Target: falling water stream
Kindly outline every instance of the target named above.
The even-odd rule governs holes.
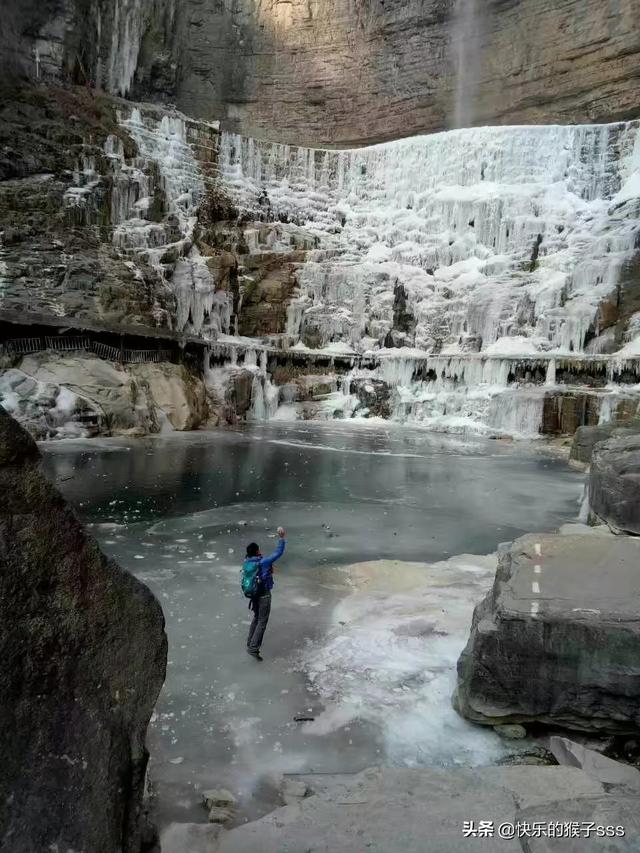
[[[479,0],[456,0],[452,38],[456,69],[456,82],[453,118],[452,126],[456,128],[471,127],[476,116],[475,100],[478,89],[479,75],[481,67],[481,57],[480,36],[481,18],[478,12]]]

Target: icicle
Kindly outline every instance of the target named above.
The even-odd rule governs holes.
[[[547,364],[547,368],[545,384],[548,386],[555,386],[556,382],[556,359],[550,358]]]

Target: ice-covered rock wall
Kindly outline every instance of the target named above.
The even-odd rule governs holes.
[[[384,379],[394,390],[392,417],[405,420],[490,423],[496,429],[522,434],[537,433],[542,416],[544,389],[505,395],[514,359],[537,357],[544,362],[546,388],[555,386],[555,356],[586,357],[622,349],[619,358],[633,358],[637,348],[638,314],[621,317],[615,306],[620,302],[621,275],[634,256],[640,228],[640,140],[637,123],[598,126],[486,128],[461,130],[355,150],[337,151],[298,148],[222,134],[219,164],[221,184],[248,217],[287,221],[287,234],[310,233],[318,243],[298,272],[299,289],[290,303],[287,332],[279,344],[296,350],[381,355],[379,367],[352,375]],[[429,370],[415,371],[416,359],[431,358]],[[334,400],[333,414],[352,410]]]
[[[421,137],[354,151],[322,151],[270,144],[223,134],[220,167],[225,185],[245,208],[256,211],[263,191],[276,218],[291,218],[321,237],[322,247],[305,266],[299,296],[291,307],[289,333],[300,341],[312,330],[322,346],[341,341],[360,351],[384,346],[390,332],[396,343],[448,354],[470,351],[495,353],[581,352],[596,333],[597,306],[617,289],[619,269],[631,257],[640,221],[640,145],[635,124],[589,127],[486,128]]]
[[[112,134],[107,137],[99,156],[108,163],[108,182],[97,167],[95,154],[78,157],[71,186],[65,191],[63,202],[72,220],[79,224],[88,224],[106,216],[102,208],[107,184],[109,188],[110,208],[106,217],[110,226],[111,241],[121,255],[128,258],[134,275],[139,274],[138,265],[150,266],[173,297],[174,309],[169,313],[158,304],[154,310],[157,325],[165,325],[178,332],[194,334],[210,339],[229,328],[230,308],[227,293],[217,293],[214,277],[196,243],[197,210],[205,195],[205,177],[190,142],[187,119],[179,114],[131,107],[119,110],[118,121],[137,146],[135,156],[126,156],[122,137]]]
[[[120,248],[141,256],[164,276],[176,299],[176,316],[172,319],[175,329],[213,338],[222,331],[229,331],[230,309],[227,293],[216,293],[214,278],[195,242],[198,206],[205,196],[205,178],[188,140],[187,123],[181,115],[160,114],[156,117],[144,114],[135,106],[128,113],[120,115],[120,123],[129,133],[137,145],[138,155],[132,164],[127,164],[120,140],[114,137],[107,139],[106,152],[112,161],[115,174],[112,196],[112,215],[115,226],[113,239]]]

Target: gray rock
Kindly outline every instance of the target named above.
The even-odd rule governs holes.
[[[3,759],[0,774],[0,845],[13,853],[32,853],[43,850],[111,851],[139,853],[142,828],[141,808],[147,760],[144,735],[165,674],[167,646],[162,610],[149,589],[103,554],[41,472],[39,452],[30,436],[0,408],[0,653],[3,663],[0,673],[0,749]]]
[[[574,767],[526,767],[470,769],[370,769],[348,778],[330,780],[320,776],[322,789],[294,805],[285,806],[256,821],[234,829],[220,836],[219,853],[278,853],[285,850],[297,853],[310,850],[355,853],[372,850],[393,853],[460,853],[467,848],[488,853],[523,853],[522,839],[497,839],[497,828],[504,822],[517,823],[530,813],[540,813],[545,822],[565,820],[579,809],[586,811],[590,802],[595,802],[602,824],[626,823],[630,844],[636,843],[640,823],[637,815],[629,812],[629,804],[617,789],[610,795],[605,794],[604,786]],[[476,829],[480,820],[493,822],[495,836],[464,838],[463,823],[474,821]]]
[[[254,375],[249,369],[240,369],[233,373],[226,390],[226,402],[231,408],[233,414],[241,418],[245,416],[251,407]]]
[[[623,785],[640,791],[640,773],[636,768],[609,758],[594,750],[589,749],[580,744],[563,737],[553,736],[549,740],[549,748],[560,765],[579,768],[598,781],[609,784]]]
[[[86,436],[98,433],[113,434],[145,434],[159,432],[164,423],[169,429],[186,430],[197,428],[208,417],[206,393],[203,381],[182,365],[164,362],[123,366],[94,356],[43,352],[26,356],[19,363],[19,368],[0,372],[0,401],[36,439]]]
[[[525,808],[518,814],[518,820],[522,823],[531,826],[536,822],[548,827],[550,820],[555,824],[559,815],[561,824],[568,823],[579,827],[579,835],[575,837],[531,837],[520,839],[525,845],[521,849],[531,853],[605,853],[637,853],[640,830],[637,798],[618,794],[614,797],[608,796],[592,797],[552,802],[545,805]],[[611,837],[597,837],[595,826],[613,827],[612,832],[621,831],[622,835]],[[594,829],[587,835],[584,827],[593,825]]]
[[[162,832],[160,837],[162,853],[214,853],[217,849],[217,840],[222,828],[216,824],[180,823],[170,823]]]
[[[217,788],[204,791],[202,795],[204,805],[209,809],[215,806],[230,808],[235,807],[237,801],[234,795],[224,788]]]
[[[640,535],[640,435],[609,440],[596,446],[593,452],[589,483],[589,500],[591,510],[614,529]]]
[[[506,739],[523,739],[527,737],[527,732],[523,725],[512,724],[510,725],[500,725],[494,726],[495,732],[500,736]]]
[[[640,726],[640,539],[611,536],[530,534],[500,548],[498,568],[493,589],[474,611],[470,638],[458,662],[458,687],[453,703],[466,718],[487,725],[536,722],[590,732],[636,732]]]
[[[209,811],[208,818],[209,823],[222,824],[230,822],[234,816],[234,812],[229,808],[213,805]]]
[[[590,464],[594,447],[599,443],[613,437],[622,437],[640,433],[640,421],[633,421],[622,423],[613,422],[596,426],[581,426],[576,430],[570,452],[570,462],[585,465]]]
[[[303,781],[290,778],[285,778],[282,785],[282,795],[284,803],[287,805],[297,802],[306,796],[308,791],[307,784]]]

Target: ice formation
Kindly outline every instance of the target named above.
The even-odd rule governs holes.
[[[175,297],[172,328],[204,337],[229,353],[226,370],[208,374],[220,394],[236,365],[254,371],[251,419],[379,416],[362,402],[361,383],[379,380],[391,389],[385,417],[446,430],[538,435],[549,389],[567,390],[573,377],[604,369],[609,385],[597,393],[619,396],[634,394],[640,371],[640,314],[628,319],[622,348],[614,328],[603,319],[602,304],[617,301],[622,272],[634,256],[640,220],[640,139],[637,122],[602,126],[479,128],[413,138],[357,150],[304,149],[222,133],[219,138],[217,183],[239,211],[243,238],[250,255],[305,249],[306,257],[297,270],[298,285],[288,306],[286,333],[263,340],[227,339],[234,323],[232,299],[216,287],[209,265],[196,243],[198,207],[205,196],[207,182],[192,141],[204,127],[180,115],[133,107],[119,118],[139,149],[136,158],[125,158],[121,140],[111,136],[104,149],[113,171],[112,212],[113,242],[122,254],[151,265]],[[315,357],[350,359],[349,370],[336,370],[330,380],[332,388],[315,407],[301,407],[291,386],[276,386],[269,372],[267,355],[287,351],[308,355],[308,375],[314,374]],[[100,182],[92,157],[81,162],[64,204],[87,211]]]
[[[382,377],[393,387],[393,418],[449,427],[489,427],[525,435],[538,433],[544,394],[531,388],[523,395],[510,390],[516,361],[537,360],[545,374],[547,387],[555,385],[556,358],[586,359],[610,352],[611,332],[599,333],[599,305],[616,293],[622,267],[633,257],[640,218],[640,139],[636,122],[615,125],[488,128],[461,130],[346,151],[304,149],[222,134],[219,163],[221,184],[242,210],[255,219],[264,218],[265,204],[273,219],[288,223],[282,235],[292,241],[297,230],[313,237],[318,248],[309,252],[299,272],[299,290],[289,306],[287,333],[279,345],[303,352],[309,339],[325,353],[349,352],[361,357],[375,356],[380,366],[363,372],[357,358],[352,376]],[[349,415],[353,408],[348,383],[342,383],[332,414]],[[610,367],[611,378],[624,360],[638,355],[631,340]]]
[[[119,112],[119,122],[137,144],[137,154],[132,157],[126,157],[122,138],[111,133],[104,143],[104,154],[109,165],[111,240],[119,252],[130,259],[131,267],[139,277],[143,275],[141,264],[150,265],[175,298],[175,310],[167,316],[160,307],[156,307],[158,325],[170,325],[175,331],[200,335],[209,341],[230,329],[231,309],[227,293],[217,292],[214,278],[195,241],[198,207],[205,195],[205,177],[189,140],[188,121],[184,116],[133,107]],[[84,222],[99,224],[100,194],[104,194],[104,178],[96,168],[96,155],[84,155],[77,161],[73,183],[65,193],[64,204],[71,216]]]
[[[144,0],[115,0],[114,4],[112,38],[107,79],[107,87],[110,92],[124,97],[128,94],[136,69],[144,26]]]
[[[224,184],[246,209],[256,212],[258,195],[265,189],[275,216],[293,219],[320,237],[322,248],[313,254],[303,270],[300,295],[291,310],[289,332],[297,336],[311,324],[321,332],[323,344],[344,340],[361,350],[381,343],[393,326],[394,291],[403,286],[416,329],[407,334],[409,343],[429,352],[438,344],[451,350],[485,350],[501,338],[518,335],[530,338],[539,351],[583,352],[600,300],[615,290],[620,266],[631,256],[640,215],[640,199],[634,188],[640,181],[640,144],[636,144],[636,124],[604,126],[484,128],[419,137],[354,151],[322,151],[290,147],[222,134],[220,168]]]
[[[132,166],[126,162],[120,141],[110,137],[105,152],[111,157],[115,174],[112,202],[112,217],[115,227],[113,239],[120,248],[141,256],[154,267],[167,282],[176,299],[175,327],[180,331],[189,331],[211,338],[223,331],[228,331],[230,312],[227,295],[216,292],[214,279],[203,256],[194,244],[194,231],[197,221],[197,209],[205,194],[204,176],[187,138],[187,124],[184,116],[164,114],[158,117],[143,114],[139,108],[134,107],[127,116],[120,116],[120,124],[126,128],[138,147],[138,154]],[[158,189],[162,192],[168,210],[159,223],[148,214]],[[154,177],[154,166],[159,174]]]
[[[499,757],[502,745],[495,740],[479,738],[476,730],[456,715],[450,703],[456,680],[455,665],[466,639],[474,600],[488,589],[495,570],[495,554],[484,557],[464,555],[431,565],[383,561],[362,564],[347,568],[355,577],[354,592],[338,604],[333,615],[333,623],[323,644],[308,648],[302,657],[302,667],[325,704],[325,710],[304,728],[309,735],[320,736],[364,720],[381,730],[387,758],[396,765],[417,766],[423,765],[482,764]]]

